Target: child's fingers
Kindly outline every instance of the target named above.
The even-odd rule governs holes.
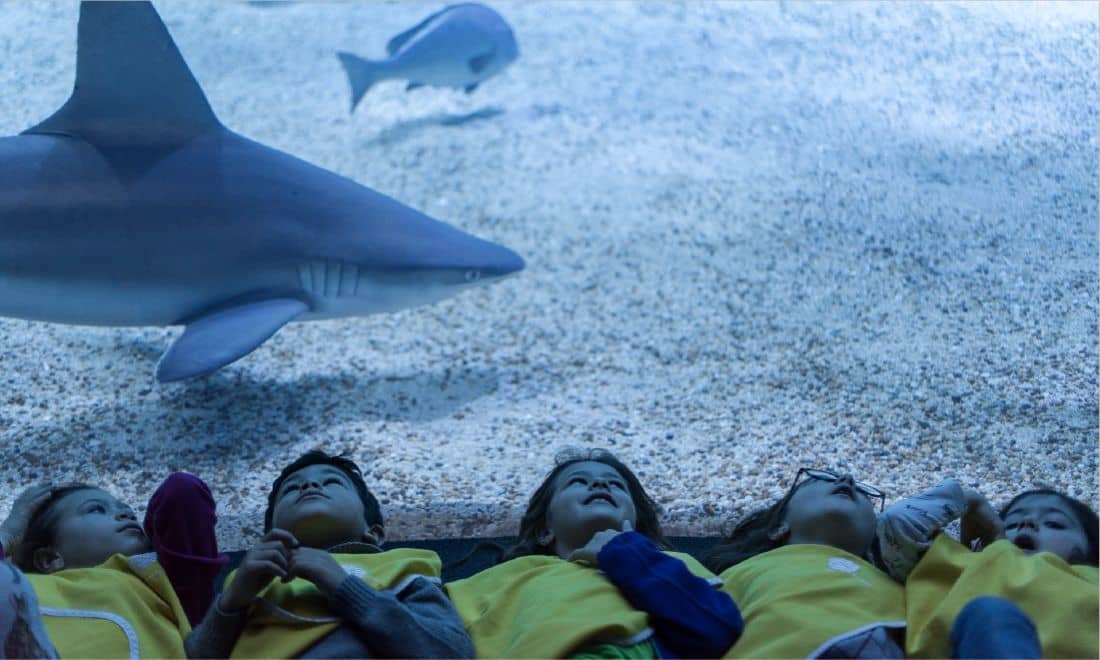
[[[256,560],[253,565],[258,571],[278,577],[283,578],[287,577],[287,570],[271,560]]]
[[[292,549],[299,546],[299,542],[289,531],[277,528],[272,528],[263,538],[264,541],[278,541],[282,543],[288,548]]]

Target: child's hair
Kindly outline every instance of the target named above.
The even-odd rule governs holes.
[[[1066,503],[1085,533],[1088,543],[1086,554],[1083,560],[1090,565],[1097,566],[1100,562],[1100,545],[1098,545],[1098,533],[1100,533],[1100,518],[1088,505],[1061,492],[1050,488],[1039,488],[1020,493],[1013,497],[999,512],[1002,520],[1015,504],[1024,497],[1042,495],[1056,496]]]
[[[813,479],[806,479],[791,487],[785,495],[774,503],[751,513],[740,521],[727,537],[703,554],[701,561],[707,568],[716,574],[759,554],[781,547],[785,541],[771,538],[771,532],[783,522],[788,504],[795,492]]]
[[[76,491],[96,489],[95,487],[82,483],[70,483],[54,489],[50,496],[35,509],[30,518],[22,540],[15,549],[13,560],[16,566],[27,573],[35,573],[39,572],[34,564],[34,555],[38,549],[56,546],[56,528],[59,521],[59,513],[56,509],[57,504],[66,496]]]
[[[265,512],[264,531],[270,531],[279,487],[294,473],[309,466],[320,464],[330,465],[342,471],[351,480],[364,507],[364,517],[369,527],[375,525],[384,526],[380,506],[377,500],[367,487],[358,466],[351,460],[341,455],[330,455],[318,448],[307,452],[285,468],[273,483],[268,498],[268,504]]]
[[[625,480],[635,508],[636,516],[635,531],[650,539],[660,547],[666,549],[671,547],[662,532],[658,517],[658,505],[646,492],[634,473],[613,454],[605,449],[585,450],[567,447],[555,456],[555,466],[530,498],[526,511],[521,521],[516,545],[503,556],[504,560],[530,555],[554,555],[552,546],[539,543],[539,538],[546,528],[548,510],[555,491],[555,482],[558,475],[568,466],[579,462],[592,461],[602,463],[615,469]]]

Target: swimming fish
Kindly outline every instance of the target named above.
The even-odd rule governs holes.
[[[510,26],[497,12],[481,4],[465,3],[447,7],[394,37],[387,44],[387,60],[368,60],[347,52],[339,52],[338,56],[347,74],[352,94],[351,110],[355,108],[368,89],[378,81],[389,79],[408,80],[407,91],[424,85],[461,88],[470,94],[483,81],[502,71],[518,57],[518,46]]]

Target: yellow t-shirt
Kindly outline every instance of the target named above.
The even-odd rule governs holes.
[[[948,536],[941,534],[909,575],[906,584],[907,621],[907,653],[914,657],[946,657],[950,651],[950,630],[959,612],[972,599],[982,595],[1002,596],[1015,603],[1034,621],[1041,641],[1043,657],[1100,658],[1098,635],[1100,614],[1097,567],[1070,564],[1050,552],[1028,555],[1007,540],[995,542],[981,552],[973,552]]]
[[[282,657],[291,658],[299,656],[337,628],[342,620],[328,607],[328,598],[312,583],[301,577],[286,583],[276,580],[263,590],[250,608],[245,627],[231,653],[232,658]],[[441,561],[433,551],[408,548],[368,554],[332,554],[336,561],[350,574],[359,578],[372,588],[400,593],[412,580],[422,577],[438,582],[441,571]],[[235,575],[236,570],[226,578],[225,585],[229,584]]]
[[[61,657],[128,658],[149,657],[184,657],[183,641],[190,632],[188,619],[163,569],[153,553],[127,557],[117,554],[96,567],[64,570],[50,574],[26,574],[36,593],[46,630]]]
[[[863,559],[838,548],[809,544],[791,544],[763,553],[729,568],[721,574],[725,590],[740,607],[744,623],[744,632],[725,657],[767,657],[802,658],[812,656],[847,637],[864,632],[873,627],[900,628],[905,625],[904,593],[901,585]]]
[[[473,641],[479,657],[564,657],[599,644],[629,646],[648,640],[652,635],[646,613],[635,609],[607,577],[586,563],[564,561],[556,556],[537,555],[517,558],[482,571],[468,578],[448,583],[446,589]],[[717,583],[717,578],[688,554],[670,552],[665,553],[683,561],[694,575]]]

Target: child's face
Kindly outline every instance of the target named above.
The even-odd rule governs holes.
[[[556,476],[554,492],[547,511],[547,527],[556,539],[573,547],[583,547],[594,533],[608,529],[621,530],[623,520],[628,520],[632,526],[637,523],[635,506],[626,481],[619,472],[609,465],[596,461],[581,461],[567,466]]]
[[[859,556],[865,555],[874,537],[877,519],[874,505],[869,497],[855,488],[854,481],[850,475],[844,475],[837,482],[811,478],[797,489],[788,501],[784,522],[788,526],[791,541],[808,542],[804,539],[817,539],[842,548]]]
[[[374,543],[379,541],[369,535],[364,515],[364,506],[350,478],[341,470],[331,465],[317,464],[308,466],[291,474],[281,485],[277,494],[272,517],[272,527],[284,529],[294,535],[301,544],[311,547],[327,548],[342,542],[363,540]]]
[[[82,489],[67,494],[57,502],[54,509],[58,518],[54,528],[55,543],[53,548],[63,563],[50,565],[49,571],[67,568],[92,567],[100,564],[114,554],[130,556],[150,551],[151,547],[141,525],[131,509],[111,495],[99,489]]]
[[[1083,562],[1087,556],[1088,538],[1079,521],[1061,497],[1048,494],[1038,494],[1020,498],[1004,516],[1006,538],[1029,554],[1040,552],[1052,552],[1068,562]]]

